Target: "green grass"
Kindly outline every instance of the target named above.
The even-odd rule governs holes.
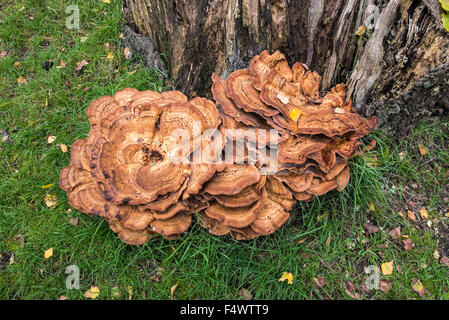
[[[132,299],[171,299],[170,288],[179,281],[174,297],[180,299],[240,299],[239,292],[244,287],[257,299],[352,299],[345,291],[347,281],[352,281],[363,299],[422,299],[411,287],[413,278],[421,280],[427,292],[424,299],[449,299],[449,269],[434,258],[434,251],[447,256],[449,249],[449,219],[445,217],[449,204],[443,201],[449,194],[449,119],[427,120],[414,129],[412,135],[401,138],[399,144],[378,132],[373,135],[379,145],[365,156],[352,159],[350,184],[343,193],[332,192],[309,203],[298,203],[292,212],[292,220],[274,235],[248,242],[237,242],[228,237],[214,237],[196,223],[179,240],[169,241],[159,238],[140,246],[125,246],[103,220],[89,217],[69,207],[66,195],[58,186],[59,171],[69,163],[69,153],[62,153],[56,144],[63,143],[69,146],[77,139],[87,137],[89,129],[85,111],[92,100],[126,87],[159,90],[167,89],[157,72],[146,70],[139,59],[126,60],[118,43],[123,21],[119,0],[113,0],[109,5],[99,1],[3,1],[0,5],[0,52],[7,51],[7,55],[0,61],[0,129],[9,135],[0,145],[0,299],[57,299],[61,294],[70,299],[84,299],[83,294],[93,285],[100,287],[100,299],[129,299],[128,288],[132,288]],[[376,289],[364,294],[360,289],[366,278],[364,266],[379,265],[392,260],[395,267],[393,275],[380,277],[392,283],[388,293]],[[65,25],[65,7],[77,3],[81,14],[81,30],[66,30]],[[67,266],[75,264],[81,269],[80,289],[68,290],[65,286]],[[416,246],[408,252],[387,233],[398,225]],[[418,215],[420,207],[426,207],[433,223],[430,228]],[[369,236],[362,231],[364,222],[376,225],[382,230]],[[59,203],[51,209],[45,205],[44,198],[47,193],[56,195]],[[291,272],[295,278],[292,286],[278,281],[283,272]],[[398,212],[414,211],[419,221],[413,222],[400,216]],[[325,277],[325,285],[317,290],[312,280],[317,277]],[[159,283],[150,279],[161,266],[163,271]],[[89,62],[80,73],[75,70],[77,63],[84,60]],[[429,149],[428,155],[420,156],[418,143]],[[54,256],[44,259],[44,251],[54,247]],[[374,155],[378,157],[378,166],[374,167],[367,158]],[[54,61],[53,67],[46,71],[43,67],[44,61]],[[55,142],[49,145],[46,138],[51,135],[57,136]],[[77,227],[69,223],[70,218],[80,218]],[[115,286],[122,293],[117,297],[111,292]],[[112,61],[105,59],[110,51],[115,55]],[[68,65],[64,68],[58,68],[61,59]],[[16,82],[20,76],[28,81],[22,84]],[[402,161],[398,155],[403,150],[406,154]],[[375,210],[369,211],[369,203],[374,204]],[[49,190],[41,187],[53,183]]]

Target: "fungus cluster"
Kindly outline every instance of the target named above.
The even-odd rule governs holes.
[[[361,143],[359,139],[370,133],[378,123],[375,117],[366,119],[351,110],[351,102],[347,103],[344,84],[338,85],[323,97],[319,95],[320,76],[299,62],[290,68],[284,56],[278,51],[271,55],[265,51],[252,59],[249,68],[233,72],[226,80],[214,74],[212,91],[215,102],[199,97],[190,100],[178,90],[165,92],[143,91],[129,88],[93,101],[87,112],[91,127],[88,138],[76,141],[72,146],[70,164],[60,173],[60,186],[67,192],[69,203],[82,212],[103,217],[124,242],[130,244],[142,244],[157,233],[170,240],[188,230],[194,215],[201,225],[217,236],[229,234],[236,239],[245,240],[272,234],[289,219],[291,209],[295,201],[309,201],[334,189],[342,191],[350,179],[348,159],[352,157]]]

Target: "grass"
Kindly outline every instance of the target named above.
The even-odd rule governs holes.
[[[71,145],[75,140],[87,136],[89,127],[85,111],[91,100],[126,87],[157,90],[168,89],[156,70],[146,71],[138,57],[127,61],[118,43],[123,22],[119,0],[107,4],[100,1],[31,1],[3,1],[0,5],[0,52],[8,52],[0,61],[0,128],[6,136],[0,144],[0,299],[56,299],[63,294],[69,299],[85,299],[83,295],[91,286],[99,286],[101,299],[171,299],[170,288],[179,283],[174,295],[178,299],[240,299],[239,291],[244,287],[257,299],[352,299],[346,290],[347,282],[351,281],[362,299],[449,299],[449,269],[434,258],[435,249],[442,256],[449,252],[449,219],[444,215],[448,211],[449,183],[449,121],[448,117],[432,118],[419,124],[410,136],[401,138],[399,144],[377,131],[373,136],[379,145],[365,156],[352,159],[351,183],[343,193],[333,192],[308,203],[298,203],[292,212],[292,220],[272,236],[247,242],[237,242],[228,237],[214,237],[196,223],[177,241],[157,239],[140,246],[125,246],[103,220],[89,217],[69,207],[65,193],[58,186],[59,171],[69,163],[69,153],[63,153],[57,144]],[[379,266],[388,261],[394,261],[394,274],[380,277],[391,284],[390,291],[373,290],[364,293],[360,288],[367,277],[363,268],[372,265]],[[78,4],[80,11],[80,30],[65,29],[66,5]],[[77,265],[80,271],[80,289],[66,290],[66,267]],[[416,245],[408,251],[388,234],[397,225]],[[412,281],[419,278],[427,293],[422,297],[412,290]],[[43,200],[47,193],[58,197],[57,205],[49,209]],[[292,286],[278,281],[283,272],[292,272],[294,279]],[[380,231],[369,235],[363,229],[363,223],[379,226]],[[427,207],[432,225],[420,217],[418,212],[421,207]],[[400,214],[412,210],[417,216],[416,223]],[[80,72],[74,69],[82,59],[90,62]],[[424,145],[430,152],[423,157],[418,150],[418,144]],[[45,260],[43,251],[54,248],[54,256]],[[314,286],[314,278],[325,278],[322,288]],[[163,268],[159,283],[151,279],[159,269]],[[48,71],[43,68],[45,61],[54,61]],[[48,144],[46,138],[51,135],[57,136],[55,142]],[[72,225],[69,218],[78,218],[78,225]],[[66,64],[66,68],[58,68],[62,59]],[[111,60],[106,59],[110,51],[115,57]],[[41,186],[53,184],[48,190]],[[115,286],[120,293],[113,295]],[[27,82],[18,83],[20,77]]]

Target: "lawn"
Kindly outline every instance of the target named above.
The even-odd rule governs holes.
[[[78,139],[87,137],[89,128],[85,110],[93,99],[126,88],[167,90],[169,81],[157,70],[146,70],[138,56],[126,59],[120,41],[123,20],[119,0],[93,1],[32,0],[28,1],[4,0],[0,5],[0,279],[0,299],[81,299],[91,286],[99,287],[99,299],[240,299],[252,297],[258,299],[449,299],[449,266],[444,264],[449,253],[449,117],[432,115],[411,129],[411,134],[397,141],[378,130],[369,137],[377,140],[377,147],[368,153],[351,160],[351,182],[342,193],[332,192],[309,203],[296,203],[291,220],[274,235],[252,241],[238,242],[229,237],[215,237],[195,223],[180,239],[173,241],[156,238],[141,246],[124,245],[102,219],[89,217],[70,207],[65,193],[58,184],[60,170],[69,163],[71,145]],[[66,8],[70,5],[79,5],[80,30],[66,29]],[[380,268],[381,289],[367,289],[364,285],[369,276],[364,269],[369,266]],[[80,271],[80,289],[66,289],[66,267],[76,265]],[[285,271],[293,274],[293,284],[279,281]],[[382,273],[391,261],[393,265],[390,276]],[[401,232],[397,240],[390,232],[400,226]],[[44,200],[48,194],[57,202],[51,206]],[[89,62],[80,70],[75,70],[82,60]],[[45,252],[51,247],[54,254],[46,259]],[[50,136],[56,137],[52,143],[47,143]],[[62,144],[67,146],[69,152],[63,152]],[[177,284],[176,290],[171,295],[171,288]]]

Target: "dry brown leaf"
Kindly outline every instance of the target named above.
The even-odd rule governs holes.
[[[48,194],[44,197],[44,201],[46,205],[46,206],[50,208],[55,206],[56,205],[58,200],[56,195],[52,194]]]
[[[407,212],[407,216],[411,221],[416,222],[417,222],[416,216],[415,215],[412,211],[408,210]]]
[[[326,279],[321,276],[318,276],[313,278],[313,281],[317,289],[320,288],[324,287],[326,281],[324,280]]]
[[[391,283],[389,281],[385,280],[380,280],[379,287],[379,289],[383,292],[387,293],[391,288]]]
[[[125,59],[127,59],[127,60],[131,58],[132,54],[132,53],[129,47],[125,47],[124,52]]]
[[[401,227],[399,226],[395,228],[390,231],[390,235],[395,239],[397,240],[401,238]]]
[[[345,291],[347,295],[354,299],[358,299],[356,300],[360,299],[360,294],[357,292],[353,293],[355,294],[351,293],[347,288]]]
[[[253,296],[250,291],[245,288],[242,288],[239,292],[239,296],[244,300],[252,300],[253,298]]]
[[[327,247],[330,245],[332,239],[331,236],[329,236],[326,241],[325,244]]]
[[[371,234],[379,231],[379,228],[376,226],[366,223],[364,223],[363,225],[363,229],[367,232],[365,233]]]
[[[79,225],[78,224],[79,218],[70,218],[69,221],[69,223],[75,226]]]
[[[447,256],[443,256],[440,260],[440,264],[442,264],[449,267],[449,258]]]
[[[75,70],[78,71],[80,71],[84,66],[88,64],[89,63],[85,60],[82,60],[77,66]]]
[[[62,295],[56,300],[65,300],[68,298],[66,296]]]
[[[298,239],[298,244],[300,244],[304,243],[307,239],[307,237],[299,240]]]
[[[404,239],[406,240],[402,240],[402,242],[404,249],[408,251],[409,250],[411,250],[414,246],[414,244],[411,239]]]

